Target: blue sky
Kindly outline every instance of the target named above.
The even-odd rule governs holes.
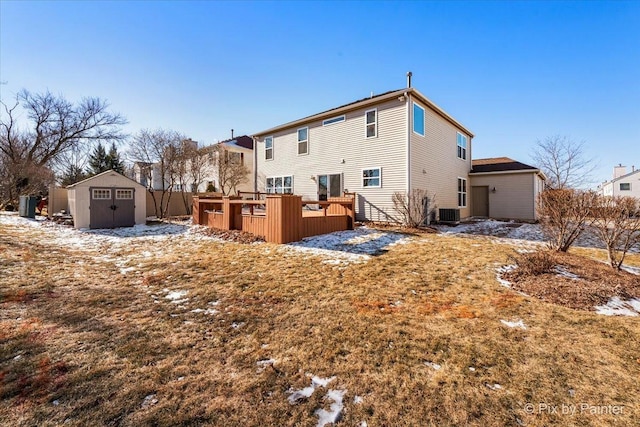
[[[229,137],[231,127],[238,134],[249,134],[370,95],[404,87],[407,71],[412,70],[414,86],[474,132],[473,158],[507,156],[529,163],[535,141],[558,133],[586,143],[586,155],[597,159],[596,182],[609,178],[614,164],[640,167],[640,2],[168,2],[48,2],[0,1],[0,81],[0,96],[7,103],[22,87],[35,92],[49,90],[76,101],[83,96],[100,96],[129,119],[128,132],[157,127],[177,130],[205,144]]]

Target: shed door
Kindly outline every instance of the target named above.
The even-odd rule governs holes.
[[[472,208],[472,216],[487,217],[489,216],[489,186],[472,186],[471,190],[472,190],[471,198]]]
[[[90,229],[108,228],[132,226],[135,224],[135,212],[134,189],[130,188],[106,188],[94,187],[90,189]]]

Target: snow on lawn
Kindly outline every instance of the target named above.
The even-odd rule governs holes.
[[[173,291],[169,291],[168,289],[164,289],[164,291],[168,293],[165,297],[165,298],[170,300],[172,304],[180,304],[184,302],[188,301],[188,298],[182,298],[187,295],[187,291],[183,290]]]
[[[314,376],[312,378],[311,386],[303,388],[304,389],[290,391],[290,395],[288,398],[289,403],[293,405],[297,403],[301,400],[308,398],[312,395],[316,388],[321,387],[326,387],[331,381],[335,380],[335,376],[327,378],[323,378]]]
[[[456,226],[436,225],[437,229],[446,235],[465,234],[482,235],[508,239],[513,243],[519,245],[530,245],[534,242],[539,244],[546,241],[539,224],[519,223],[512,221],[507,222],[488,219],[481,219],[462,223]],[[596,234],[594,230],[587,228],[575,242],[575,246],[597,248],[604,248],[603,244]],[[637,245],[628,252],[631,253],[640,253],[640,249]]]
[[[501,285],[506,287],[511,289],[512,283],[502,278],[502,274],[515,270],[517,267],[517,265],[506,265],[496,269],[496,278]]]
[[[635,298],[624,301],[620,297],[615,296],[608,301],[606,305],[597,306],[595,307],[596,313],[609,316],[629,316],[636,317],[640,315],[640,298]]]
[[[363,227],[357,229],[337,232],[305,238],[301,241],[284,245],[284,250],[291,252],[299,252],[312,255],[317,255],[325,258],[325,263],[332,264],[338,264],[367,261],[373,256],[385,253],[391,246],[409,243],[411,236],[399,233],[381,231]]]
[[[326,424],[335,423],[339,421],[341,417],[341,413],[343,409],[343,398],[347,390],[329,390],[324,399],[328,399],[333,400],[330,406],[330,410],[328,411],[324,409],[318,409],[314,412],[319,418],[317,425],[317,427],[324,427]]]
[[[522,319],[515,321],[500,320],[501,323],[510,328],[519,328],[524,330],[528,329],[527,328]]]

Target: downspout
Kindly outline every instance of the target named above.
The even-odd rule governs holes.
[[[258,159],[257,152],[257,146],[258,140],[259,139],[254,136],[252,137],[253,141],[253,178],[254,178],[253,189],[254,193],[258,191],[257,186],[257,172],[258,168],[257,159]],[[256,195],[254,194],[254,199]]]
[[[408,195],[411,191],[411,113],[410,109],[411,105],[411,98],[409,92],[404,92],[404,96],[406,101],[406,112],[407,134],[407,142],[406,140],[407,147],[406,174],[407,172],[406,181],[406,190]]]

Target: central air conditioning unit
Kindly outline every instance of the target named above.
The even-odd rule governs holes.
[[[456,224],[460,224],[460,209],[456,208],[440,208],[439,211],[439,223]]]

